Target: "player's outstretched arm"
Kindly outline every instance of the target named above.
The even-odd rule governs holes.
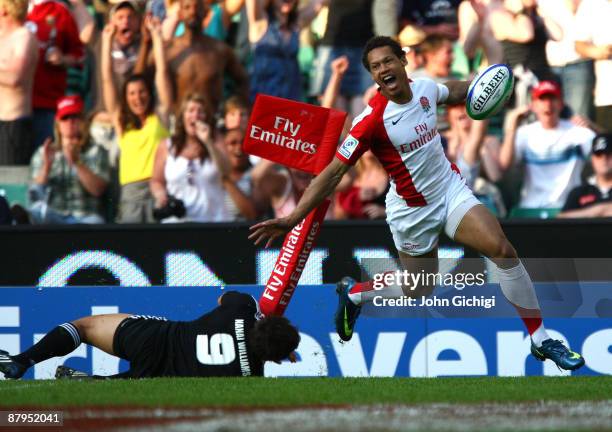
[[[449,95],[444,103],[449,105],[453,105],[458,104],[465,102],[467,95],[468,89],[471,81],[458,81],[448,81],[444,83],[449,90]]]
[[[334,158],[330,164],[314,179],[305,191],[294,211],[288,216],[284,218],[278,218],[264,221],[249,228],[253,232],[248,236],[257,245],[268,239],[265,246],[266,248],[272,243],[275,238],[285,234],[309,214],[308,213],[322,203],[324,199],[333,193],[336,187],[346,172],[350,169],[350,165],[343,163],[338,159]]]

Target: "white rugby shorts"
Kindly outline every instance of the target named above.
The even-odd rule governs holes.
[[[386,205],[387,219],[397,250],[413,256],[422,255],[434,249],[437,245],[440,232],[443,228],[448,236],[453,239],[460,223],[466,213],[473,207],[481,203],[473,194],[466,184],[465,180],[457,173],[453,171],[447,182],[446,190],[438,199],[428,200],[428,204],[422,207],[409,207],[403,198],[390,191],[386,198]]]

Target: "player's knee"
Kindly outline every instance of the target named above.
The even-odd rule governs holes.
[[[86,342],[88,341],[88,335],[92,328],[92,323],[90,317],[84,317],[71,322],[77,330],[79,334],[81,341]]]

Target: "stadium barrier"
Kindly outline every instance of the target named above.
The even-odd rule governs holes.
[[[402,376],[425,377],[448,376],[476,376],[569,375],[568,371],[561,373],[552,362],[537,362],[529,353],[529,341],[520,318],[435,318],[429,317],[405,319],[362,316],[350,343],[341,343],[334,330],[332,318],[336,305],[334,285],[308,285],[299,287],[285,315],[300,329],[301,337],[297,363],[267,364],[265,370],[266,376]],[[58,324],[85,315],[121,312],[160,316],[175,320],[195,319],[215,306],[217,297],[227,290],[235,288],[258,297],[263,290],[262,286],[227,287],[223,289],[218,287],[126,287],[0,288],[0,348],[16,353],[42,338],[46,332]],[[551,336],[565,341],[574,349],[582,352],[586,360],[586,366],[572,374],[577,375],[612,374],[612,318],[554,318],[545,320]],[[73,368],[101,375],[113,374],[126,369],[128,364],[97,349],[82,345],[68,357],[48,360],[34,367],[25,378],[52,378],[56,367],[65,362]],[[502,299],[499,288],[489,287],[491,293]],[[582,286],[582,296],[587,298],[592,289]]]
[[[218,296],[235,284],[246,284],[235,288],[260,297],[279,250],[255,248],[247,239],[248,224],[181,225],[14,227],[0,229],[0,239],[3,249],[0,267],[0,347],[15,352],[33,343],[56,324],[85,315],[120,312],[159,315],[181,320],[193,319],[213,307]],[[366,258],[387,258],[393,255],[393,244],[385,222],[327,222],[311,255],[287,315],[300,329],[302,336],[298,364],[267,365],[266,374],[270,376],[431,376],[454,375],[555,375],[560,373],[551,362],[539,363],[529,356],[529,343],[521,321],[509,314],[494,318],[417,317],[408,319],[375,316],[364,312],[351,343],[341,345],[333,330],[332,317],[337,303],[332,283],[347,274],[360,275],[359,261]],[[553,336],[567,340],[572,347],[583,352],[587,366],[574,374],[612,374],[612,283],[609,246],[612,242],[612,220],[565,221],[561,220],[504,222],[505,231],[523,257],[548,258],[588,258],[589,270],[580,272],[583,281],[570,289],[577,305],[587,305],[591,312],[570,318],[555,316],[545,320]],[[117,360],[97,350],[81,346],[67,364],[95,373],[114,373],[119,366]],[[470,258],[486,261],[442,237],[439,256],[453,259]],[[38,366],[28,376],[39,378],[50,377],[58,361],[51,360]],[[547,275],[533,273],[539,292],[544,288]],[[554,290],[543,297],[543,311],[547,301],[559,294]]]
[[[248,239],[248,224],[174,224],[170,225],[135,225],[0,227],[0,286],[120,285],[125,286],[211,286],[237,284],[266,284],[279,251],[280,240],[270,249],[256,248]],[[384,221],[366,221],[342,222],[326,221],[300,280],[300,284],[334,283],[345,275],[360,276],[359,260],[366,258],[385,258],[396,255],[389,229]],[[612,258],[612,220],[605,219],[587,220],[526,220],[503,222],[503,228],[521,257],[542,258]],[[477,257],[473,251],[466,250],[443,236],[440,240],[440,258]],[[597,269],[593,269],[593,278],[597,280]]]

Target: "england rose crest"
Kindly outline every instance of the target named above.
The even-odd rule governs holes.
[[[431,107],[429,101],[427,97],[424,96],[420,98],[420,103],[423,109],[426,113],[430,111]]]

